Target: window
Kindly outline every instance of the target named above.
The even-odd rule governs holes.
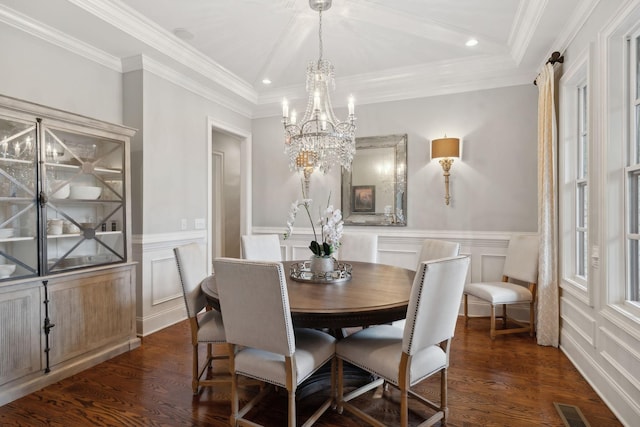
[[[629,114],[628,163],[626,168],[628,209],[626,213],[627,217],[627,273],[628,281],[626,293],[626,300],[636,302],[640,301],[640,35],[636,34],[628,40],[629,76]]]
[[[592,296],[588,286],[589,258],[590,249],[588,232],[589,192],[588,180],[589,164],[589,137],[590,131],[589,108],[588,75],[589,52],[585,50],[582,54],[578,55],[571,67],[565,71],[560,82],[561,113],[560,118],[559,172],[560,234],[560,247],[561,251],[560,262],[561,286],[580,299],[586,304],[593,305]]]
[[[588,190],[587,186],[588,164],[588,128],[587,87],[586,83],[577,87],[577,121],[576,138],[577,172],[575,178],[575,184],[576,204],[575,209],[576,217],[575,238],[576,240],[574,257],[576,263],[575,270],[578,277],[586,280],[588,273],[588,237],[587,233],[588,219]]]

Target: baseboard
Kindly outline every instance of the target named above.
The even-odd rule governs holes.
[[[166,310],[160,311],[148,316],[143,317],[145,318],[137,317],[136,319],[137,335],[143,337],[184,320],[187,318],[184,305],[179,305]]]
[[[4,405],[15,400],[41,389],[47,386],[99,364],[114,357],[139,347],[141,344],[140,338],[130,338],[124,342],[120,342],[59,364],[52,367],[50,372],[45,374],[42,370],[39,371],[13,381],[0,388],[0,406]]]

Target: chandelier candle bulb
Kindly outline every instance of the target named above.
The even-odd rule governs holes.
[[[289,115],[289,109],[288,102],[285,98],[282,103],[283,117],[284,118],[286,119]]]
[[[354,100],[353,96],[350,96],[348,100],[348,112],[349,116],[353,116],[354,114]]]

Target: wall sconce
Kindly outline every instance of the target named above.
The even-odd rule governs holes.
[[[449,205],[450,201],[449,186],[450,169],[455,158],[460,158],[460,140],[457,138],[447,138],[445,134],[445,137],[440,139],[435,139],[431,141],[431,159],[440,159],[439,162],[443,169],[445,180],[445,204]]]
[[[302,171],[304,179],[304,193],[303,197],[308,199],[311,175],[314,170],[317,157],[315,152],[311,151],[301,151],[296,158],[296,168],[301,171]]]

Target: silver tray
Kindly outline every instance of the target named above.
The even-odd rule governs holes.
[[[352,279],[352,265],[347,263],[334,262],[335,270],[330,272],[322,273],[314,273],[310,271],[310,261],[305,261],[293,263],[290,268],[290,278],[295,281],[309,283],[334,284],[344,283]]]

